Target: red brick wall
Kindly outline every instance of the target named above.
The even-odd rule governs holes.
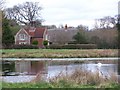
[[[33,38],[32,41],[37,40],[38,42],[38,47],[43,48],[44,48],[43,42],[43,38]]]

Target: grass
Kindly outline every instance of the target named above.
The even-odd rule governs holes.
[[[76,70],[72,72],[74,73],[69,74],[65,74],[61,73],[59,75],[49,79],[49,82],[46,82],[41,79],[38,77],[34,78],[36,79],[31,81],[32,82],[26,83],[9,83],[3,82],[3,88],[115,88],[119,89],[120,88],[120,84],[117,83],[117,79],[115,75],[116,74],[111,74],[111,77],[109,78],[107,77],[105,78],[101,76],[100,77],[97,71],[96,72],[96,73],[89,72],[81,69],[74,69]],[[40,74],[39,76],[41,77]]]
[[[94,57],[117,57],[118,55],[118,50],[116,49],[3,49],[2,51],[1,49],[2,55],[2,57],[5,58],[83,58],[87,57],[85,58],[89,57],[87,58]]]
[[[113,84],[115,83],[111,84],[113,83],[109,84],[104,84],[98,87],[93,85],[94,86],[90,85],[79,85],[73,84],[63,81],[58,81],[60,82],[56,85],[44,82],[38,83],[5,83],[4,81],[2,89],[3,88],[111,88],[111,90],[114,90],[112,89],[117,90],[115,89],[119,90],[120,86],[119,84]]]

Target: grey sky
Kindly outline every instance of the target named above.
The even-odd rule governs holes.
[[[26,1],[40,2],[40,4],[43,8],[42,13],[42,18],[45,19],[45,22],[42,23],[48,25],[53,25],[53,24],[57,26],[59,26],[61,24],[66,25],[64,24],[68,24],[68,26],[77,26],[81,24],[89,26],[89,28],[92,28],[94,25],[94,20],[97,19],[101,18],[105,16],[113,16],[118,14],[118,1],[120,0],[6,0],[6,3],[7,7],[12,7],[14,5],[19,3],[20,4]]]

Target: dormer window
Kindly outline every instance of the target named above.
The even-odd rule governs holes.
[[[25,34],[20,34],[19,37],[20,40],[25,40]]]

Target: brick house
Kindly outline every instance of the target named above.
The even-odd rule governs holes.
[[[28,45],[32,44],[33,41],[38,41],[38,46],[39,48],[43,48],[44,47],[43,42],[45,40],[47,40],[47,29],[45,28],[37,27],[39,28],[35,27],[37,28],[33,27],[28,27],[30,28],[23,28],[19,30],[15,36],[15,44],[17,45],[24,44]]]

